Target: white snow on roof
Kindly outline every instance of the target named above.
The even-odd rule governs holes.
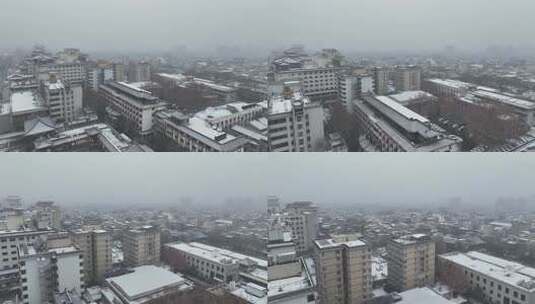
[[[229,142],[237,138],[233,136],[224,132],[219,131],[213,128],[204,120],[197,117],[193,117],[189,119],[187,127],[196,132],[210,139],[218,142],[222,144]],[[227,136],[223,139],[218,141],[216,138],[225,135]]]
[[[399,294],[403,299],[396,304],[451,304],[455,303],[439,295],[432,290],[426,287],[422,288],[417,288],[408,290]]]
[[[428,119],[413,111],[402,105],[388,96],[378,96],[375,98],[388,107],[410,120],[416,120],[421,122],[422,123],[429,123]]]
[[[416,99],[423,98],[431,98],[435,97],[433,95],[423,91],[405,91],[398,94],[393,95],[389,95],[389,97],[400,103],[403,103],[411,101]]]
[[[183,81],[187,79],[187,77],[182,74],[174,74],[160,73],[156,75],[172,80],[179,81]]]
[[[60,90],[65,88],[65,87],[62,81],[58,79],[56,82],[46,82],[45,84],[48,88],[50,90]]]
[[[242,262],[249,260],[255,263],[260,267],[267,268],[267,261],[238,253],[220,248],[200,243],[194,242],[189,243],[169,244],[165,245],[206,259],[215,262],[225,264],[234,264]]]
[[[117,82],[121,85],[137,92],[142,93],[148,94],[152,94],[151,92],[147,91],[135,86],[135,85],[130,84],[125,82]]]
[[[498,102],[521,108],[535,110],[535,103],[533,102],[514,97],[506,95],[493,91],[482,90],[478,90],[473,93],[477,96],[484,98],[488,98]]]
[[[147,296],[153,293],[161,291],[162,288],[171,288],[178,287],[185,282],[184,278],[165,269],[150,265],[135,268],[133,273],[106,279],[106,281],[114,286],[118,286],[129,298],[134,299]]]
[[[472,84],[456,80],[448,79],[429,79],[428,81],[438,84],[450,87],[457,88],[467,89],[470,87],[475,86]]]
[[[33,111],[40,110],[44,109],[36,93],[32,91],[25,91],[21,92],[16,92],[11,95],[11,108],[13,113]]]
[[[271,107],[269,110],[270,114],[278,114],[287,113],[292,111],[294,102],[298,101],[302,101],[305,105],[310,103],[310,99],[306,97],[305,97],[300,93],[294,93],[291,99],[284,99],[284,98],[280,96],[272,98],[270,102]]]
[[[325,239],[321,240],[316,240],[315,242],[317,246],[321,249],[330,248],[334,248],[338,246],[344,245],[350,247],[355,247],[364,246],[367,244],[362,241],[358,240],[356,240],[339,242],[333,239]]]
[[[259,141],[267,141],[267,136],[263,134],[259,133],[256,132],[246,128],[239,125],[236,125],[232,127],[232,130],[246,136]]]
[[[309,281],[304,274],[300,276],[291,277],[283,279],[270,281],[268,284],[268,296],[271,297],[276,296],[281,294],[290,293],[298,291],[307,289],[311,287]]]
[[[465,254],[461,253],[445,254],[440,257],[469,269],[475,272],[483,274],[501,282],[527,290],[535,290],[535,269],[518,263],[491,256],[483,253],[473,251]]]

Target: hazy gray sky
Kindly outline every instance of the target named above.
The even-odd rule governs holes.
[[[473,48],[483,48],[491,44],[533,45],[535,22],[532,15],[535,10],[535,1],[531,0],[84,0],[2,0],[0,10],[0,46],[32,46],[36,41],[57,48],[65,46],[78,47],[91,50],[112,49],[162,49],[178,45],[204,46],[229,45],[267,47],[297,43],[303,43],[313,48],[330,46],[345,49],[426,49],[441,48],[448,44]]]
[[[367,203],[382,202],[391,203],[444,201],[452,197],[461,196],[467,201],[494,203],[499,196],[514,197],[535,195],[534,180],[535,159],[532,155],[504,154],[330,154],[119,154],[5,154],[0,157],[0,197],[8,195],[22,195],[28,203],[41,199],[53,199],[61,203],[113,203],[126,205],[130,202],[141,203],[169,203],[179,201],[179,197],[193,197],[196,201],[219,202],[228,197],[249,197],[262,200],[269,194],[280,196],[284,201],[301,200],[312,200],[321,204],[338,203]]]

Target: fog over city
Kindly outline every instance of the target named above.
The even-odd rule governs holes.
[[[314,154],[306,157],[289,157],[285,155],[160,155],[96,156],[89,158],[85,155],[68,156],[48,154],[44,156],[7,155],[0,159],[0,195],[19,195],[29,202],[41,199],[52,199],[63,204],[111,204],[123,206],[130,204],[178,203],[185,198],[192,198],[195,203],[211,205],[221,204],[230,197],[251,199],[263,206],[267,195],[276,195],[285,201],[300,200],[311,200],[321,205],[340,203],[368,204],[381,203],[393,205],[427,204],[437,202],[445,202],[454,197],[462,197],[464,202],[492,204],[500,197],[533,197],[533,186],[532,171],[535,166],[535,159],[529,156],[485,155],[404,155],[400,157],[393,155],[363,155],[357,158],[343,155]]]
[[[394,49],[419,50],[441,49],[448,44],[462,49],[483,49],[491,45],[503,45],[521,47],[531,47],[534,22],[531,14],[535,9],[535,2],[528,0],[497,1],[479,0],[406,0],[402,1],[384,0],[336,0],[332,1],[316,0],[232,0],[217,2],[210,0],[104,0],[82,1],[60,0],[3,0],[0,12],[0,39],[2,47],[28,47],[36,43],[41,43],[57,48],[69,46],[92,50],[161,50],[185,45],[193,50],[208,49],[223,45],[261,50],[296,43],[304,44],[312,48],[333,47],[349,50],[390,50]]]

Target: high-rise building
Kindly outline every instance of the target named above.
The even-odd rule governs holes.
[[[134,267],[153,264],[154,265],[159,264],[160,260],[160,231],[157,227],[149,226],[145,226],[136,229],[132,229],[125,231],[123,241],[124,260],[126,265],[130,267]]]
[[[389,91],[388,89],[389,77],[389,73],[387,69],[380,67],[376,67],[373,69],[374,87],[374,91],[376,95],[387,95]]]
[[[298,254],[301,254],[312,250],[314,245],[314,240],[316,239],[318,232],[318,224],[317,207],[312,204],[312,202],[293,202],[295,203],[288,204],[281,214],[281,219],[290,230],[292,233],[292,238],[296,246],[296,250]]]
[[[140,62],[132,63],[129,65],[128,76],[128,81],[131,82],[146,82],[151,81],[151,65],[147,62],[142,62],[144,61]]]
[[[22,291],[22,287],[20,284],[20,261],[19,248],[26,246],[32,246],[35,244],[41,244],[46,243],[48,231],[32,231],[18,230],[16,231],[0,231],[0,289],[7,295],[20,296]]]
[[[366,303],[371,299],[372,295],[371,258],[371,253],[369,248],[366,243],[358,239],[358,235],[339,235],[330,239],[316,240],[314,256],[319,297],[321,303],[329,303],[352,304]]]
[[[421,71],[418,67],[412,66],[403,66],[401,67],[396,67],[393,72],[393,80],[394,86],[397,91],[417,91],[421,89]]]
[[[317,103],[313,103],[307,98],[298,93],[287,92],[282,96],[273,98],[269,101],[268,110],[268,140],[269,150],[273,152],[305,152],[320,151],[325,149],[324,118],[324,112],[322,106]]]
[[[352,101],[357,98],[359,98],[364,95],[374,94],[374,80],[372,76],[366,75],[349,75],[341,74],[338,78],[339,83],[338,88],[338,97],[340,102],[345,105],[348,111],[352,111]]]
[[[49,109],[50,117],[59,122],[70,122],[76,120],[81,114],[83,107],[83,93],[81,84],[77,83],[70,83],[61,79],[57,79],[55,75],[51,75],[50,80],[43,82],[43,97],[45,102]]]
[[[84,256],[84,269],[86,285],[89,286],[96,283],[102,282],[106,274],[112,267],[112,237],[110,232],[100,229],[95,230],[76,230],[70,232],[70,237],[72,241],[80,250]]]
[[[20,246],[19,251],[21,267],[22,304],[36,304],[49,303],[53,298],[55,292],[72,291],[81,294],[84,288],[83,256],[77,248],[72,246],[42,250],[37,249],[32,246]]]
[[[23,209],[19,208],[14,208],[10,207],[0,208],[0,231],[16,231],[22,229],[24,226]]]
[[[435,280],[435,243],[428,235],[422,234],[414,234],[391,240],[388,244],[387,249],[388,275],[387,279],[389,286],[398,291],[403,291],[414,288],[423,287],[433,284]]]
[[[295,245],[292,239],[291,232],[281,220],[280,216],[276,215],[272,220],[268,234],[267,252],[268,260],[268,290],[270,291],[268,297],[268,303],[278,303],[282,304],[299,303],[313,303],[316,299],[313,280],[310,275],[309,263],[306,262],[304,258],[297,257],[296,252]]]
[[[113,66],[114,81],[119,82],[123,82],[127,81],[127,76],[126,67],[124,64],[120,63],[114,63]]]
[[[40,201],[35,204],[34,209],[33,221],[36,228],[42,230],[46,230],[50,229],[61,230],[61,211],[59,206],[55,205],[53,201]]]
[[[268,196],[267,201],[267,207],[268,215],[272,215],[280,212],[281,211],[280,202],[279,198],[275,196]]]

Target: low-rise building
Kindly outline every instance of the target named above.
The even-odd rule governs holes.
[[[164,248],[163,257],[166,263],[172,266],[172,268],[178,271],[184,271],[191,270],[203,279],[228,283],[242,279],[252,281],[256,284],[267,284],[267,261],[216,247],[195,242],[187,243],[165,244]]]
[[[176,274],[165,269],[150,265],[147,265],[134,268],[132,272],[119,276],[106,279],[105,284],[106,288],[102,289],[102,300],[104,304],[146,304],[144,303],[159,304],[168,303],[177,297],[189,291],[193,288],[193,284],[183,278],[180,274]]]
[[[479,252],[473,251],[466,253],[462,253],[456,252],[444,254],[438,256],[438,278],[447,282],[455,282],[463,285],[467,289],[479,290],[483,294],[485,299],[491,303],[526,304],[535,302],[535,269],[516,262],[510,261]]]
[[[370,96],[362,99],[354,101],[354,112],[359,124],[362,134],[359,140],[360,144],[364,151],[371,152],[377,151],[386,152],[456,152],[461,150],[462,139],[456,136],[446,133],[446,131],[434,124],[428,119],[404,106],[389,96]]]

